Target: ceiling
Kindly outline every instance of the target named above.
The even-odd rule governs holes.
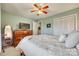
[[[52,16],[59,13],[72,9],[79,7],[79,4],[77,3],[48,3],[49,7],[47,11],[48,11],[48,14],[42,14],[39,16],[36,15],[36,13],[32,13],[30,12],[33,7],[33,3],[3,3],[2,6],[2,10],[9,13],[19,16],[26,17],[24,18],[29,18],[34,20],[47,17]],[[43,5],[46,3],[41,3]]]

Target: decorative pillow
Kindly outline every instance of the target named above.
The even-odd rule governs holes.
[[[72,48],[76,46],[79,42],[79,32],[74,32],[70,34],[69,33],[68,37],[65,42],[65,47],[70,48]]]
[[[76,48],[79,49],[79,44],[78,45],[77,43]]]
[[[62,34],[61,36],[60,34],[59,41],[60,42],[65,42],[67,36],[65,35],[67,34]]]

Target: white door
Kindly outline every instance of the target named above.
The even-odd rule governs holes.
[[[57,35],[61,34],[63,29],[63,25],[61,24],[63,24],[62,20],[54,20],[53,29],[55,31],[53,31],[55,35]]]
[[[33,33],[34,35],[38,34],[38,22],[34,21],[33,22]]]

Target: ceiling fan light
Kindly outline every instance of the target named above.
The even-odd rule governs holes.
[[[43,12],[42,11],[38,11],[38,14],[42,14]]]

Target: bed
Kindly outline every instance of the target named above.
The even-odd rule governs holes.
[[[64,43],[60,43],[58,40],[58,37],[57,36],[45,35],[32,35],[30,36],[24,37],[17,46],[16,49],[21,50],[19,51],[23,51],[26,56],[78,56],[79,54],[79,50],[75,48],[66,48],[64,45]]]

